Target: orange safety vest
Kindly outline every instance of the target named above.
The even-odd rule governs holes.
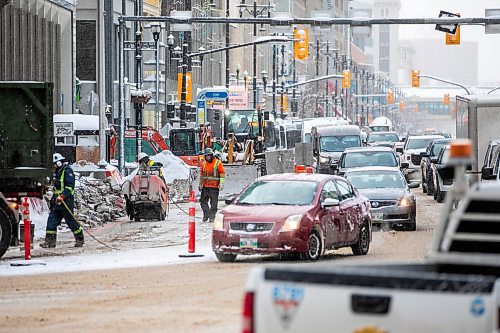
[[[225,172],[222,163],[217,158],[213,158],[215,159],[210,163],[204,160],[201,170],[200,182],[203,187],[215,188],[219,188],[221,181],[224,182],[224,176]]]

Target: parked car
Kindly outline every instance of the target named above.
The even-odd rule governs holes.
[[[419,182],[407,183],[404,176],[400,171],[393,168],[381,167],[367,167],[349,170],[345,174],[345,178],[350,181],[359,192],[370,200],[372,224],[377,225],[385,225],[394,228],[400,226],[407,230],[413,231],[416,230],[416,197],[410,189],[419,187]]]
[[[392,143],[397,142],[400,140],[396,132],[371,132],[368,136],[368,138],[367,143],[372,146],[383,146],[390,147]]]
[[[429,143],[434,140],[439,139],[443,139],[443,136],[439,135],[409,135],[406,140],[403,148],[396,148],[396,151],[403,154],[403,160],[409,163],[409,167],[405,171],[405,176],[408,181],[413,179],[420,180],[420,171],[419,173],[421,158],[420,153],[425,151]]]
[[[499,181],[499,173],[500,151],[500,139],[490,140],[485,156],[485,157],[481,171],[481,181]]]
[[[282,253],[298,254],[310,260],[318,260],[325,250],[350,247],[355,255],[364,255],[368,253],[371,236],[370,204],[367,198],[359,194],[347,180],[338,176],[317,174],[288,174],[266,175],[257,179],[235,198],[227,200],[228,205],[217,214],[213,223],[212,249],[221,262],[233,262],[238,255]]]
[[[400,159],[391,148],[379,146],[381,147],[347,148],[341,155],[337,172],[338,175],[343,175],[348,169],[371,166],[376,166],[391,167],[396,169],[408,167],[408,163],[404,162],[400,164]]]
[[[438,155],[436,162],[431,164],[431,167],[434,190],[433,194],[434,198],[438,203],[442,203],[444,201],[446,193],[451,190],[453,185],[454,173],[454,167],[449,165],[449,161],[450,145],[443,147]]]
[[[449,139],[437,139],[430,142],[425,152],[420,153],[421,159],[421,167],[422,187],[423,193],[427,193],[428,196],[433,195],[434,191],[433,180],[432,175],[431,164],[437,161],[437,157],[442,148],[443,148],[452,141]]]

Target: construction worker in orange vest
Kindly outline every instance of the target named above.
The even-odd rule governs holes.
[[[203,211],[203,221],[205,222],[209,220],[213,222],[217,210],[219,191],[223,189],[225,178],[225,171],[221,161],[214,156],[214,151],[210,148],[206,148],[204,152],[204,161],[201,168],[200,173],[199,189],[201,192],[200,204]],[[209,205],[209,200],[210,202],[210,208]]]

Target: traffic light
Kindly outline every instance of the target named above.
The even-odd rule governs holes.
[[[449,106],[450,102],[450,95],[448,94],[444,94],[444,98],[443,101],[444,105]]]
[[[420,71],[418,70],[412,70],[411,75],[411,77],[412,87],[416,88],[420,87],[420,79],[419,74],[420,76]]]
[[[350,88],[350,86],[351,74],[349,70],[343,70],[342,73],[342,88]]]
[[[392,90],[388,90],[387,95],[387,100],[388,104],[394,104],[394,92]]]
[[[308,30],[304,29],[296,29],[298,28],[294,29],[294,56],[296,60],[304,60],[308,59],[309,52],[308,51],[308,47],[309,43],[308,38]]]

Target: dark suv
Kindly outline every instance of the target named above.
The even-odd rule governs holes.
[[[434,191],[432,175],[431,164],[436,162],[439,153],[452,139],[438,139],[429,143],[425,152],[420,153],[421,158],[422,187],[423,193],[427,193],[429,196],[433,195]]]

